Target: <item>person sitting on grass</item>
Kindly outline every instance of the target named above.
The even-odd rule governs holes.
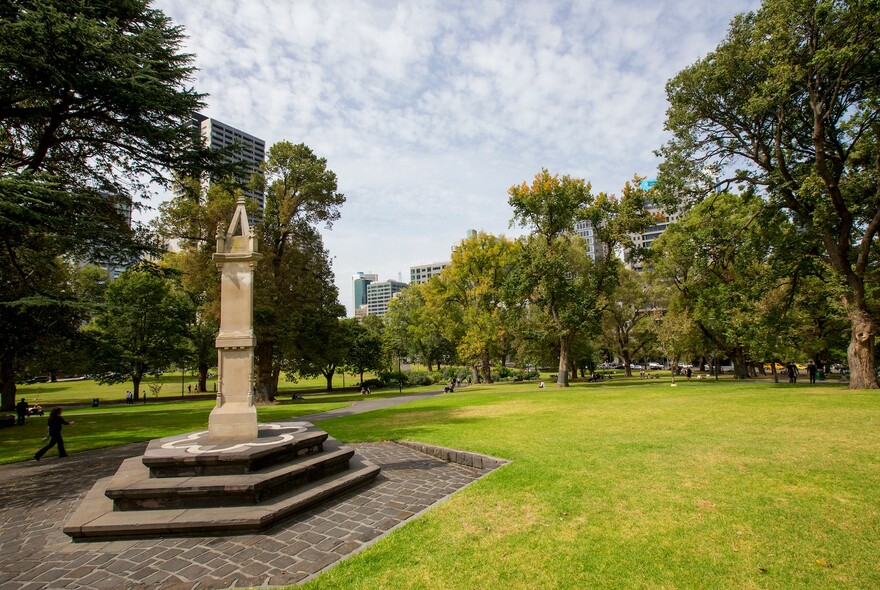
[[[61,434],[63,425],[72,425],[74,421],[67,422],[62,416],[62,408],[56,407],[51,410],[48,420],[48,429],[49,443],[34,455],[34,459],[38,461],[50,449],[57,444],[58,446],[59,457],[68,457],[66,452]]]

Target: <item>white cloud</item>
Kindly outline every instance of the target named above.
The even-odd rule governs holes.
[[[157,0],[155,4],[189,32],[187,49],[197,54],[197,89],[209,94],[207,114],[265,139],[270,144],[283,139],[308,144],[336,172],[347,201],[333,230],[323,234],[332,256],[342,302],[351,307],[351,273],[374,270],[383,278],[408,277],[409,266],[448,258],[451,246],[470,228],[515,235],[508,227],[507,187],[532,177],[541,167],[590,179],[595,191],[616,192],[635,173],[653,175],[657,163],[652,152],[664,142],[665,81],[719,44],[733,15],[757,7],[757,0],[674,0],[610,2],[407,1]]]

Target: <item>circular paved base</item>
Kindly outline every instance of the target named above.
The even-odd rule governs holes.
[[[0,495],[5,499],[0,509],[0,589],[46,588],[175,588],[186,589],[295,584],[350,555],[410,518],[489,471],[446,462],[394,443],[351,444],[363,457],[381,467],[381,473],[372,484],[336,498],[270,529],[266,534],[229,537],[159,539],[94,543],[74,543],[61,531],[64,522],[97,479],[114,474],[123,459],[143,454],[146,443],[71,455],[65,459],[49,456],[38,462],[28,462],[0,467]]]

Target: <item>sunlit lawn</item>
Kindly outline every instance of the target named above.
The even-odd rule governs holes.
[[[125,402],[126,392],[133,389],[131,381],[110,385],[101,385],[91,379],[81,381],[62,381],[54,383],[39,383],[27,385],[17,385],[17,398],[25,397],[30,403],[39,403],[45,407],[57,404],[90,404],[95,397],[102,402]],[[147,392],[148,403],[158,400],[185,399],[197,394],[196,389],[198,380],[196,374],[164,373],[160,378],[148,377],[142,381],[140,389]],[[321,392],[326,390],[326,381],[323,377],[303,379],[293,382],[286,380],[283,375],[279,382],[279,394],[306,393]],[[350,388],[359,382],[359,377],[351,374],[341,375],[336,374],[333,380],[334,390],[341,390],[345,387]],[[162,383],[158,398],[150,391],[150,384]],[[208,395],[212,394],[216,379],[209,379],[207,383]],[[373,375],[365,375],[366,380]],[[192,392],[188,391],[188,386],[192,387]]]
[[[66,408],[63,415],[68,420],[74,420],[75,424],[64,429],[65,442],[68,452],[75,453],[88,450],[147,440],[206,428],[208,416],[215,403],[212,395],[195,400],[190,393],[180,397],[179,390],[180,375],[176,375],[178,391],[173,395],[148,396],[147,403],[124,404],[125,384],[118,386],[101,386],[92,381],[68,381],[19,386],[17,398],[24,397],[32,404],[40,402],[47,415],[28,417],[24,427],[12,427],[0,429],[0,464],[29,460],[44,443],[40,440],[46,433],[46,423],[49,409],[56,404],[80,404]],[[309,393],[300,400],[293,400],[291,393],[300,393],[303,389],[286,390],[282,390],[277,403],[258,406],[258,419],[263,422],[298,417],[346,406],[364,397],[356,391],[341,390],[329,393]],[[370,397],[374,399],[400,395],[398,388],[376,389]],[[404,395],[435,389],[439,386],[403,389]],[[123,387],[121,397],[105,396],[114,387]],[[91,407],[91,400],[97,396],[100,401],[98,407]],[[162,378],[174,382],[175,376],[166,376]]]
[[[538,390],[533,383],[474,387],[405,406],[318,423],[332,435],[346,441],[410,439],[507,458],[514,461],[458,494],[305,586],[310,589],[487,588],[880,588],[880,392],[850,392],[837,385],[750,383],[695,381],[672,388],[667,380],[648,383],[634,380]]]
[[[210,400],[174,403],[154,403],[146,405],[106,407],[96,409],[86,408],[64,411],[63,416],[74,424],[64,427],[63,434],[68,452],[72,453],[141,441],[187,432],[206,429],[209,414],[215,403]],[[32,459],[34,453],[45,444],[40,440],[46,433],[47,415],[42,417],[28,417],[26,425],[0,429],[0,464]],[[303,402],[266,405],[258,407],[258,419],[262,422],[292,418],[349,405],[344,402]],[[53,448],[45,458],[51,459],[57,455]]]

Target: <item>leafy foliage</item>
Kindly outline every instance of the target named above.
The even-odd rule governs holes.
[[[166,180],[166,170],[203,170],[213,162],[190,123],[203,98],[190,87],[193,71],[192,56],[179,51],[185,34],[160,11],[149,7],[147,0],[78,2],[16,0],[0,5],[0,168],[0,283],[4,284],[0,297],[8,321],[0,322],[0,341],[17,340],[15,352],[0,355],[4,408],[14,396],[14,369],[36,350],[41,330],[31,330],[25,317],[43,315],[51,308],[54,315],[76,317],[76,304],[62,276],[70,274],[61,267],[78,260],[126,264],[151,247],[142,231],[130,229],[128,213],[149,182]]]
[[[336,174],[328,169],[324,158],[319,158],[305,145],[281,141],[270,148],[260,176],[254,181],[265,189],[265,207],[260,225],[262,258],[255,271],[255,334],[257,338],[257,393],[259,398],[270,399],[274,396],[280,372],[313,374],[317,367],[344,363],[345,353],[339,358],[334,354],[320,362],[316,357],[321,351],[311,350],[310,346],[337,341],[332,333],[339,326],[338,319],[344,315],[344,308],[340,306],[328,255],[314,224],[323,223],[328,227],[340,216],[339,209],[346,199],[337,190]]]
[[[107,287],[104,307],[86,329],[87,335],[92,338],[96,351],[93,359],[95,372],[100,383],[117,383],[131,379],[136,400],[139,396],[140,383],[146,375],[159,373],[186,355],[187,327],[192,317],[193,308],[190,300],[174,281],[170,280],[162,270],[148,264],[141,264],[126,271]]]
[[[769,207],[787,211],[804,234],[821,246],[813,253],[838,275],[852,331],[848,354],[853,388],[878,388],[874,368],[874,344],[878,314],[871,285],[877,283],[876,237],[880,227],[880,45],[880,11],[875,1],[829,2],[814,0],[765,0],[760,10],[738,16],[732,22],[726,39],[715,51],[678,74],[666,87],[670,103],[666,125],[674,136],[659,152],[664,158],[658,185],[670,201],[693,201],[708,197],[715,188],[742,184],[761,193]]]

